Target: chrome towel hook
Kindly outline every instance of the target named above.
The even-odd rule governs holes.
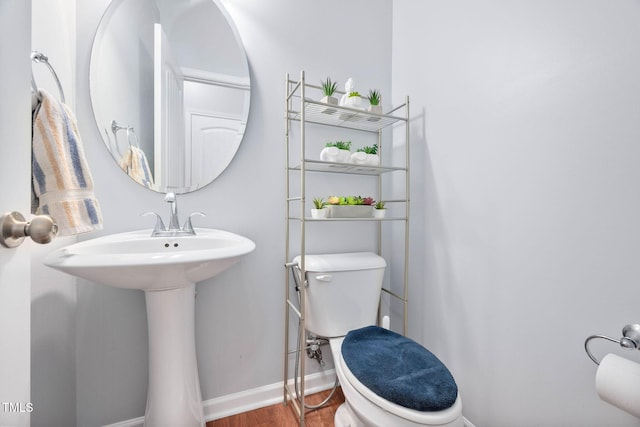
[[[623,328],[622,333],[623,337],[619,339],[615,339],[604,335],[591,335],[586,339],[584,344],[585,350],[590,359],[597,365],[601,364],[592,354],[588,346],[590,341],[597,338],[604,339],[619,344],[622,348],[630,350],[640,350],[640,324],[628,324]]]

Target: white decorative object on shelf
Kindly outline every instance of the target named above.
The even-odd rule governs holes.
[[[337,106],[338,104],[338,99],[332,96],[325,96],[319,101],[321,102],[329,105],[333,105]],[[337,110],[333,108],[328,107],[324,109],[323,108],[322,113],[327,114],[332,114],[336,112]]]
[[[329,205],[328,208],[330,212],[330,218],[373,218],[373,206],[369,205]]]
[[[365,163],[366,165],[375,166],[379,166],[380,164],[380,158],[378,154],[366,154],[366,158]]]
[[[385,218],[386,214],[386,209],[382,208],[384,209],[374,209],[374,218],[378,219],[382,219]]]
[[[362,100],[359,94],[356,89],[352,78],[349,78],[345,85],[345,94],[341,97],[339,105],[351,108],[362,109]]]
[[[320,102],[331,105],[338,105],[338,99],[332,96],[324,96],[326,97],[321,98]]]
[[[312,208],[314,209],[311,209],[311,217],[314,219],[325,219],[327,218],[329,213],[329,209],[325,208],[319,209]]]
[[[320,153],[320,160],[330,162],[335,162],[346,163],[350,162],[351,158],[351,153],[347,150],[339,149],[336,147],[325,147]]]
[[[367,159],[368,155],[365,152],[359,151],[351,154],[350,159],[352,163],[357,164],[368,164]]]

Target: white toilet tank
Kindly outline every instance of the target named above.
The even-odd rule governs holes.
[[[386,263],[382,257],[370,252],[312,255],[307,254],[305,258],[305,268],[307,272],[308,286],[306,294],[306,329],[315,335],[329,338],[343,336],[350,330],[376,324],[380,296]],[[302,257],[298,256],[293,260],[300,266]]]

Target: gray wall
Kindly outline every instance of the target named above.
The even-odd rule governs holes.
[[[393,95],[411,93],[413,114],[413,198],[412,281],[410,333],[443,358],[461,385],[464,413],[475,425],[484,427],[535,426],[640,426],[640,421],[598,400],[594,387],[595,365],[588,359],[582,346],[586,337],[597,332],[619,337],[623,325],[640,321],[637,301],[640,294],[639,156],[640,124],[638,119],[640,92],[640,4],[635,1],[510,1],[504,0],[439,2],[408,0],[394,2]],[[593,350],[600,357],[617,349],[613,343],[594,343]]]

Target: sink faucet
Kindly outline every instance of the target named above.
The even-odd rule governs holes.
[[[165,231],[180,231],[180,227],[178,217],[178,213],[177,198],[174,192],[170,192],[165,195],[164,201],[170,204],[170,208],[169,227]]]
[[[190,214],[183,227],[180,227],[179,222],[177,200],[176,193],[170,192],[165,195],[164,201],[170,204],[170,209],[169,226],[165,227],[164,223],[160,215],[155,212],[145,212],[141,215],[156,215],[156,223],[151,236],[153,237],[157,236],[160,237],[175,236],[194,235],[196,234],[193,228],[191,219],[194,215],[205,216],[205,214],[201,212],[197,212]]]

